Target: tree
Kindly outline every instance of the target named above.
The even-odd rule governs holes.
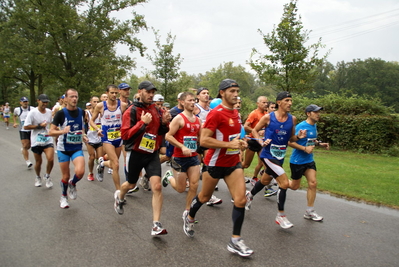
[[[270,54],[263,55],[254,48],[249,63],[251,67],[258,75],[261,81],[270,84],[276,85],[279,90],[302,93],[313,89],[313,84],[318,74],[317,67],[321,65],[328,52],[323,58],[318,58],[319,49],[325,47],[321,43],[321,39],[316,43],[305,48],[305,44],[309,39],[309,35],[310,31],[304,30],[301,20],[301,16],[297,14],[298,10],[297,5],[297,0],[291,0],[291,2],[284,5],[284,12],[280,23],[269,34],[264,34],[260,29],[258,30],[270,52]],[[252,58],[257,55],[257,59]]]
[[[159,31],[153,29],[156,38],[155,42],[156,46],[156,50],[153,50],[155,56],[147,55],[147,57],[152,63],[155,67],[155,71],[151,71],[156,78],[161,81],[160,95],[161,93],[167,101],[175,100],[173,99],[176,94],[176,89],[172,86],[173,84],[179,76],[179,72],[180,66],[183,60],[179,53],[175,56],[173,55],[174,43],[176,36],[172,36],[170,32],[167,35],[166,44],[161,44],[160,38]]]
[[[78,0],[74,1],[60,0],[62,1],[46,0],[36,1],[21,0],[8,2],[5,19],[2,20],[1,33],[12,33],[16,36],[7,42],[0,42],[1,48],[5,45],[13,48],[10,54],[13,58],[8,59],[13,64],[18,74],[30,75],[30,87],[32,96],[36,85],[41,93],[43,89],[40,81],[44,80],[63,91],[69,87],[78,89],[82,98],[88,98],[93,89],[100,91],[108,84],[126,75],[126,70],[134,66],[134,61],[128,57],[122,56],[116,56],[115,47],[118,43],[128,45],[131,51],[138,50],[143,57],[145,47],[134,35],[142,28],[147,28],[143,17],[132,11],[132,19],[121,21],[112,17],[110,13],[136,5],[146,0],[114,0],[92,1]]]

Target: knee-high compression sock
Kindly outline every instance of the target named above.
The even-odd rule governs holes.
[[[278,210],[283,211],[284,211],[284,207],[286,198],[286,195],[287,189],[284,189],[279,187],[277,195],[277,198]]]
[[[76,185],[77,182],[80,181],[81,178],[77,177],[76,174],[75,174],[71,182],[73,184],[71,185]]]
[[[262,190],[265,185],[262,184],[260,180],[258,181],[257,181],[251,191],[252,196],[255,196],[258,192]]]
[[[233,226],[233,235],[237,235],[240,236],[240,234],[241,230],[245,215],[245,208],[239,208],[234,205],[232,214]]]
[[[64,182],[62,179],[60,183],[62,194],[63,196],[67,196],[68,182]]]
[[[195,218],[195,216],[197,212],[201,207],[204,204],[200,202],[198,198],[198,194],[196,197],[194,197],[191,203],[190,207],[189,216],[193,218]]]

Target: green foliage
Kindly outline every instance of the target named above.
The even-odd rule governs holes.
[[[126,70],[134,66],[134,62],[128,57],[115,55],[115,45],[120,44],[127,45],[131,51],[139,50],[142,56],[145,48],[141,42],[133,36],[141,29],[146,27],[143,17],[133,12],[130,20],[121,21],[112,17],[110,13],[136,5],[146,0],[108,0],[87,2],[83,0],[71,1],[56,1],[52,0],[34,1],[21,0],[17,1],[3,2],[0,40],[0,51],[7,49],[7,54],[0,54],[1,60],[6,63],[7,71],[0,74],[20,82],[29,88],[31,98],[35,98],[37,94],[45,92],[45,88],[57,89],[55,95],[59,96],[67,88],[72,87],[78,89],[81,98],[88,99],[92,91],[103,92],[106,85],[112,83],[126,75]]]
[[[182,59],[179,53],[175,56],[173,55],[174,43],[176,36],[172,36],[169,32],[166,39],[166,44],[161,44],[160,40],[160,36],[157,31],[153,29],[155,36],[156,40],[155,42],[157,50],[153,50],[154,56],[147,55],[147,58],[151,61],[155,68],[155,70],[151,72],[155,77],[157,79],[161,81],[161,85],[159,88],[159,93],[164,96],[167,101],[171,101],[177,93],[177,91],[173,84],[179,76],[179,70]]]
[[[263,55],[254,48],[249,64],[263,82],[276,85],[279,91],[304,92],[312,90],[314,82],[318,74],[317,67],[321,65],[326,55],[322,58],[318,58],[318,53],[319,49],[324,47],[321,43],[321,39],[316,43],[306,47],[304,45],[309,39],[309,35],[310,31],[304,30],[301,20],[301,16],[298,15],[297,0],[293,0],[288,4],[284,4],[284,12],[280,23],[276,26],[270,34],[264,34],[260,29],[259,32],[263,38],[265,44],[271,53]],[[257,59],[252,59],[255,55],[259,55]]]

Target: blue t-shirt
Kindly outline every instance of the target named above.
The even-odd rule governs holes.
[[[287,120],[283,122],[279,122],[275,116],[273,111],[270,115],[270,124],[266,127],[264,140],[268,139],[272,139],[269,145],[263,148],[260,155],[261,158],[274,159],[278,160],[283,161],[285,156],[288,142],[291,137],[293,125],[293,119],[291,114],[288,114]]]
[[[307,130],[307,134],[306,137],[301,139],[297,141],[298,144],[304,146],[311,146],[315,145],[315,141],[317,137],[317,129],[316,124],[312,125],[311,125],[305,121],[303,121],[296,126],[296,134],[298,134],[300,129],[301,130]],[[313,153],[309,154],[301,150],[295,149],[293,149],[293,152],[290,159],[290,163],[299,165],[309,163],[314,161],[313,157]]]

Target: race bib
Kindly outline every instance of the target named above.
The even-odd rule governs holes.
[[[286,145],[279,145],[271,144],[270,149],[271,155],[277,159],[280,160],[284,159],[284,158],[286,154]]]
[[[239,154],[240,152],[240,150],[238,149],[234,149],[228,148],[226,151],[226,155],[232,155]],[[241,134],[232,134],[234,135],[229,135],[229,141],[231,141],[239,135]]]
[[[316,138],[308,138],[306,144],[306,146],[315,146],[316,142],[315,144],[316,141]]]
[[[92,131],[98,131],[96,130],[101,129],[101,125],[102,124],[98,123],[96,124],[97,128],[93,128],[90,124],[89,130]]]
[[[21,127],[25,126],[24,125],[24,121],[21,121]]]
[[[154,152],[156,144],[156,135],[148,133],[145,133],[142,138],[140,142],[139,149],[140,149],[147,152],[152,153]]]
[[[113,141],[121,138],[121,135],[120,128],[109,128],[107,131],[107,138],[109,141]]]
[[[183,139],[183,145],[191,150],[192,153],[196,152],[197,148],[197,142],[198,138],[195,136],[184,136]]]
[[[40,146],[42,146],[46,144],[46,143],[50,141],[50,136],[44,133],[39,133],[37,136],[36,140],[36,144]]]
[[[72,132],[67,132],[66,143],[71,144],[81,144],[82,142],[82,131],[80,130]]]

